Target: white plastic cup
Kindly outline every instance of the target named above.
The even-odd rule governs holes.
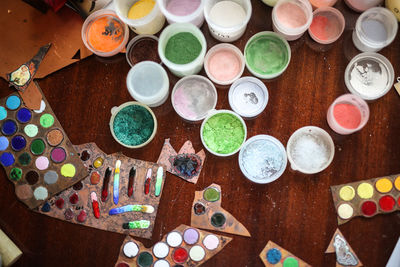
[[[200,4],[196,10],[192,13],[187,15],[181,16],[174,14],[167,10],[167,5],[169,1],[170,0],[157,0],[157,2],[162,13],[163,13],[167,20],[169,24],[178,23],[189,23],[193,24],[197,27],[200,28],[202,25],[204,21],[204,3],[209,0],[200,0]]]
[[[301,37],[304,33],[310,26],[312,22],[313,16],[313,12],[311,4],[308,0],[279,0],[274,7],[272,11],[272,15],[273,31],[283,36],[286,40],[291,41],[295,40]],[[306,17],[306,23],[300,26],[301,27],[292,28],[285,25],[280,21],[277,15],[277,11],[282,5],[289,3],[296,5],[302,9]],[[288,13],[288,17],[292,15],[291,13]]]
[[[357,20],[356,24],[352,37],[354,45],[362,52],[376,52],[391,44],[396,36],[398,29],[398,22],[396,18],[393,13],[389,10],[385,8],[381,7],[375,7],[368,10],[361,14]],[[386,38],[382,35],[383,31],[386,31]]]
[[[127,45],[126,52],[126,59],[129,65],[132,67],[139,62],[133,62],[131,59],[131,54],[134,53],[135,53],[135,46],[140,42],[147,39],[150,39],[157,43],[157,48],[158,46],[158,37],[157,37],[153,35],[138,35],[131,39]],[[155,63],[161,63],[160,59],[159,61]],[[158,51],[153,51],[156,53],[158,53]]]
[[[345,3],[352,9],[357,12],[363,12],[373,7],[380,5],[383,1],[384,0],[344,0]]]
[[[197,27],[192,24],[188,23],[175,23],[166,27],[162,32],[159,38],[158,48],[158,52],[160,57],[162,61],[168,68],[173,74],[179,77],[196,74],[200,72],[203,66],[207,45],[206,40],[203,34]],[[188,32],[194,35],[199,41],[202,47],[200,53],[196,59],[189,63],[185,64],[177,64],[172,62],[166,58],[165,53],[165,49],[169,39],[174,35],[181,32]]]
[[[252,6],[250,0],[232,0],[230,1],[235,2],[240,5],[241,5],[245,12],[246,16],[243,22],[239,25],[232,27],[225,27],[215,24],[210,18],[210,12],[214,5],[219,2],[224,0],[206,0],[204,8],[204,16],[211,34],[214,38],[222,42],[233,42],[239,39],[244,33],[251,16],[252,12]]]
[[[318,127],[312,126],[305,126],[295,131],[290,137],[287,144],[286,148],[288,159],[290,163],[293,170],[301,172],[305,174],[313,174],[318,173],[322,171],[328,167],[332,161],[334,156],[335,149],[333,141],[330,135],[324,130]],[[297,158],[295,153],[298,153],[296,145],[298,145],[298,141],[309,137],[315,140],[325,148],[328,154],[327,160],[323,162],[320,166],[312,167],[307,166],[303,166]],[[313,157],[317,157],[319,156],[313,153]]]
[[[162,28],[165,22],[165,18],[160,9],[157,3],[155,5],[152,11],[146,16],[142,18],[138,19],[129,19],[128,14],[129,10],[136,1],[134,0],[115,0],[115,9],[118,16],[124,22],[137,34],[155,34],[159,32]]]
[[[136,100],[151,107],[156,107],[161,105],[167,100],[169,93],[169,79],[167,74],[165,70],[161,65],[156,63],[152,61],[144,61],[134,65],[128,73],[126,81],[128,90],[131,96]]]
[[[337,98],[331,105],[328,110],[327,115],[327,119],[328,123],[332,130],[339,134],[346,135],[351,134],[360,130],[365,126],[369,119],[370,111],[367,103],[361,98],[355,95],[351,94],[346,94]],[[346,128],[339,124],[334,115],[334,107],[338,104],[349,104],[356,107],[360,112],[361,116],[361,120],[359,125],[355,128],[349,129],[351,128]]]

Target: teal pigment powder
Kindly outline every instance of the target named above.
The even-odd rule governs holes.
[[[151,136],[153,132],[154,128],[154,121],[152,116],[150,112],[145,108],[141,106],[135,105],[131,105],[126,107],[125,107],[118,112],[114,119],[113,126],[113,130],[116,137],[119,141],[126,145],[131,146],[136,146],[145,143]]]
[[[202,49],[202,46],[200,42],[192,33],[186,32],[181,32],[172,36],[168,41],[165,50],[165,57],[170,61],[176,64],[187,64],[195,60],[199,55]]]

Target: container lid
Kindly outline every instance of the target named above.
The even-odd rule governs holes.
[[[127,87],[129,92],[134,99],[138,101],[148,105],[152,105],[156,104],[160,102],[165,98],[169,91],[169,79],[167,73],[161,65],[151,61],[144,61],[134,65],[128,73],[127,78]]]
[[[347,66],[345,72],[345,84],[350,92],[366,100],[375,100],[385,95],[391,88],[394,82],[394,70],[392,65],[387,58],[377,53],[369,52],[365,52],[354,57]]]
[[[136,35],[133,39],[129,41],[126,51],[126,57],[127,61],[131,67],[140,62],[145,61],[152,61],[158,63],[162,63],[158,53],[158,38],[153,35]]]
[[[230,88],[228,98],[229,96],[229,103],[232,109],[237,113],[243,117],[248,118],[254,117],[260,114],[265,108],[268,102],[269,96],[267,88],[263,82],[256,78],[252,77],[242,77],[233,84]]]
[[[269,183],[279,178],[285,170],[287,165],[287,157],[285,148],[279,140],[269,135],[257,135],[247,140],[243,146],[239,154],[239,165],[242,172],[248,179],[256,183],[263,184]]]

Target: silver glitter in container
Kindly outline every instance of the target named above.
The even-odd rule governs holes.
[[[345,266],[357,266],[358,264],[358,260],[351,251],[346,241],[343,237],[338,234],[336,234],[335,239],[333,245],[335,248],[337,260],[338,263]]]

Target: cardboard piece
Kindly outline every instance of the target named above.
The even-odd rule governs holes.
[[[39,208],[38,212],[55,218],[73,223],[108,231],[127,234],[134,236],[150,239],[152,234],[160,200],[162,195],[166,174],[164,169],[160,195],[155,197],[156,174],[160,165],[155,163],[138,160],[127,157],[120,153],[116,153],[109,155],[105,154],[95,143],[90,143],[81,145],[75,147],[79,154],[83,163],[90,173],[88,177],[50,200]],[[155,208],[153,213],[145,213],[132,211],[114,215],[109,215],[109,211],[114,208],[121,207],[130,204],[150,205]],[[119,181],[119,199],[118,204],[114,204],[113,197],[115,168],[117,159],[121,161]],[[151,222],[147,229],[123,229],[122,224],[138,220],[146,220]],[[108,183],[108,195],[105,202],[101,199],[102,195],[105,173],[109,166],[112,170]],[[100,214],[99,218],[95,218],[91,196],[91,192],[95,192],[97,196]],[[132,167],[135,167],[136,171],[133,182],[133,193],[130,198],[128,195],[129,174]],[[145,195],[144,190],[146,175],[149,168],[152,170],[152,179],[150,185],[150,193]],[[78,217],[83,209],[86,214],[86,218],[82,223]],[[69,199],[76,194],[77,203],[73,204]],[[59,207],[60,201],[64,203],[62,207]],[[95,164],[102,162],[101,167]],[[95,163],[96,159],[102,159]]]
[[[290,252],[281,247],[275,243],[269,240],[267,244],[259,255],[265,266],[270,267],[282,267],[284,262],[287,258],[293,258],[298,261],[298,266],[301,267],[311,267],[311,265],[310,265],[294,255]],[[280,259],[275,257],[271,257],[274,258],[279,261],[278,262],[274,264],[272,264],[268,261],[267,256],[268,251],[272,249],[275,249],[279,251],[281,256]]]
[[[186,141],[179,151],[178,154],[174,149],[170,143],[170,139],[165,139],[165,141],[157,163],[162,164],[167,167],[167,171],[179,177],[188,182],[196,184],[201,172],[206,157],[205,153],[203,149],[196,154],[191,141]],[[196,172],[192,175],[187,175],[180,172],[174,165],[174,161],[178,158],[189,158],[193,161],[197,162]]]
[[[160,242],[167,244],[169,249],[167,256],[162,259],[160,259],[161,261],[166,260],[170,265],[168,266],[177,266],[172,257],[174,252],[178,248],[184,248],[189,255],[187,259],[182,263],[178,263],[182,266],[186,266],[190,267],[199,266],[203,264],[212,257],[221,251],[232,239],[232,238],[224,236],[211,233],[201,230],[192,228],[186,225],[181,225],[175,229],[170,232],[178,232],[182,237],[185,231],[185,230],[190,228],[196,230],[199,235],[199,239],[195,244],[191,245],[188,244],[184,241],[179,245],[175,248],[168,245],[168,244],[167,239],[168,234],[164,236]],[[129,236],[127,236],[123,242],[119,254],[115,267],[119,267],[119,264],[124,263],[131,267],[135,266],[139,266],[138,259],[142,253],[146,252],[151,255],[154,263],[159,259],[154,255],[153,250],[154,246],[150,248],[146,248],[143,244]],[[195,246],[199,246],[205,251],[205,255],[203,259],[199,261],[192,260],[190,256],[190,250]],[[211,234],[219,239],[218,246],[211,250],[206,247],[203,242],[205,237]],[[125,245],[129,242],[133,242],[137,245],[130,243],[134,247],[138,247],[139,249],[136,254],[130,254],[131,257],[127,257],[124,252]],[[132,250],[127,250],[125,251],[132,253]]]
[[[191,222],[191,226],[199,228],[217,231],[249,237],[251,236],[247,229],[236,219],[228,212],[221,207],[222,196],[221,187],[216,184],[212,184],[201,191],[196,191],[192,207]],[[205,193],[208,190],[212,190],[215,194],[213,193],[214,201],[210,201],[206,200]]]
[[[334,234],[330,243],[325,253],[336,253],[336,267],[347,266],[353,266],[358,267],[363,266],[361,262],[356,255],[351,247],[348,243],[339,229],[337,229]]]
[[[335,209],[338,215],[338,224],[340,225],[345,223],[349,221],[354,217],[361,216],[366,218],[370,218],[378,214],[382,214],[389,213],[400,210],[400,206],[396,204],[397,201],[400,197],[400,173],[395,175],[386,176],[365,180],[359,181],[341,185],[331,186],[331,191]],[[373,194],[371,198],[364,199],[360,197],[357,191],[360,184],[365,183],[370,185],[373,189]],[[390,182],[393,188],[387,193],[381,193],[377,190],[376,186],[376,182],[383,178],[387,178]],[[353,214],[350,218],[346,219],[341,218],[338,213],[338,207],[343,204],[349,204],[353,209]],[[390,196],[394,201],[394,205],[392,210],[384,211],[380,208],[379,200],[384,196]],[[376,212],[370,216],[366,216],[362,211],[362,206],[365,201],[370,201],[375,203],[376,207]],[[346,186],[350,186],[354,191],[354,198],[348,201],[341,199],[340,194],[340,190]]]
[[[20,91],[19,92],[19,93],[27,107],[33,110],[37,110],[40,109],[40,108],[42,97],[41,89],[36,81],[32,81],[25,90],[24,92]]]
[[[7,111],[7,117],[1,121],[1,134],[3,140],[8,139],[8,145],[0,154],[2,164],[10,181],[14,183],[17,198],[31,209],[36,207],[45,202],[45,200],[70,187],[87,176],[87,172],[70,141],[68,137],[43,94],[39,91],[44,104],[44,110],[36,111],[28,110],[16,93],[0,99],[0,105]],[[11,110],[6,103],[9,97],[20,100],[20,106],[15,106]],[[73,173],[68,174],[62,171],[67,167],[73,168]],[[58,135],[56,139],[48,139],[50,133]],[[31,127],[35,129],[32,133],[26,130]],[[21,113],[25,112],[26,116],[22,117],[17,116]],[[16,126],[15,133],[8,131]],[[5,131],[7,124],[12,127]],[[42,125],[42,119],[48,123]],[[2,161],[8,156],[9,160]],[[42,162],[39,169],[38,162]],[[38,149],[32,149],[33,145]],[[51,176],[51,179],[45,179]]]

